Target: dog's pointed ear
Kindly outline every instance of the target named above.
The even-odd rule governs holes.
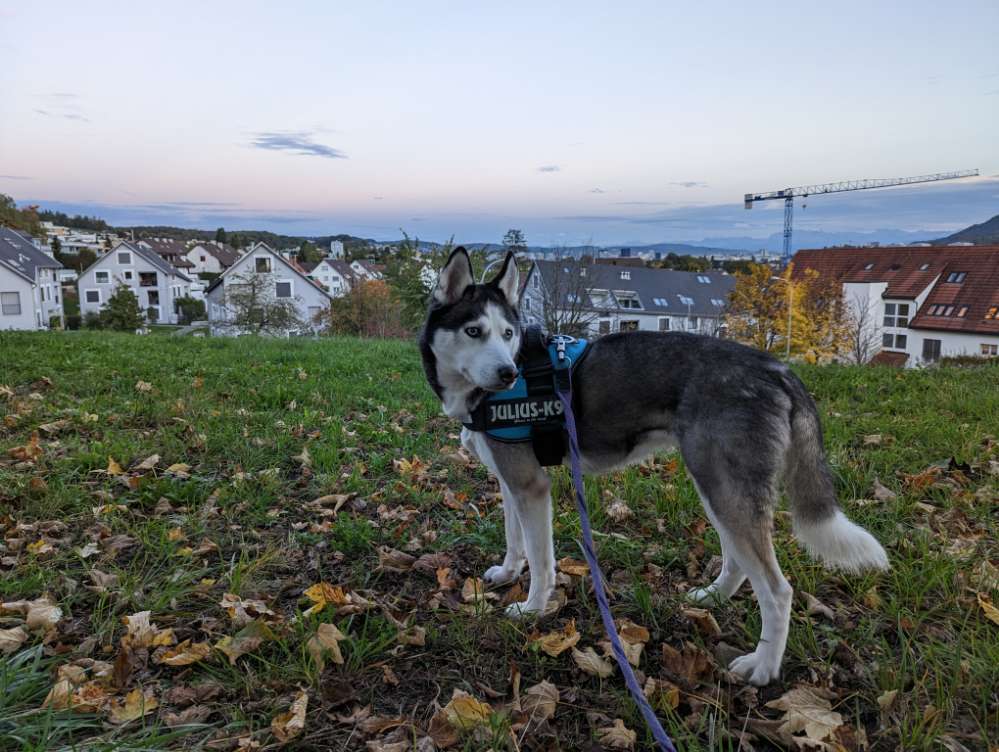
[[[516,262],[516,258],[513,252],[508,252],[506,256],[502,267],[496,277],[492,280],[491,284],[501,291],[511,306],[516,309],[518,306],[520,289],[520,274]]]
[[[433,298],[436,303],[443,305],[453,304],[459,300],[467,288],[474,284],[471,262],[466,250],[463,246],[458,246],[450,255],[445,265],[440,272],[433,293]]]

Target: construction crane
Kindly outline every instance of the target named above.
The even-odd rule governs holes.
[[[813,195],[882,188],[979,176],[979,171],[975,169],[900,178],[854,180],[787,188],[782,190],[759,194],[749,193],[745,194],[745,209],[752,209],[754,202],[779,199],[784,199],[783,261],[786,266],[791,256],[791,246],[794,200],[795,196],[803,198]]]

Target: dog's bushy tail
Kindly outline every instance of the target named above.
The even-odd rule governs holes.
[[[849,520],[837,503],[833,480],[824,452],[821,424],[813,401],[802,383],[790,372],[785,382],[792,400],[790,445],[785,472],[785,482],[790,503],[795,536],[808,552],[829,568],[857,572],[867,569],[887,569],[889,565],[887,554],[878,541],[867,531]]]

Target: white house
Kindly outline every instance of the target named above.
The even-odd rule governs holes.
[[[81,316],[100,312],[119,285],[127,286],[137,298],[141,309],[148,312],[150,323],[177,324],[179,319],[176,300],[190,295],[191,279],[178,270],[152,250],[139,245],[123,241],[80,274],[77,284],[79,295]]]
[[[239,253],[229,245],[215,241],[205,241],[196,243],[189,248],[184,258],[193,265],[189,271],[194,274],[208,273],[213,274],[220,274],[234,264],[240,257]]]
[[[212,335],[236,335],[246,333],[246,328],[239,325],[237,320],[247,312],[236,310],[232,300],[232,293],[241,286],[257,285],[262,306],[266,306],[268,302],[290,300],[294,302],[299,325],[280,331],[285,336],[315,332],[321,327],[316,318],[328,309],[333,296],[308,277],[302,269],[262,242],[254,246],[216,279],[207,290],[206,301]]]
[[[794,273],[798,275],[809,269],[834,278],[842,284],[844,299],[851,308],[862,338],[869,343],[874,362],[909,367],[927,364],[948,356],[971,356],[992,357],[999,354],[999,246],[912,246],[906,247],[844,248],[799,251],[794,258]]]
[[[373,262],[365,260],[356,260],[350,263],[350,268],[358,279],[373,280],[379,280],[384,278],[382,271]]]
[[[359,279],[349,264],[342,260],[331,257],[327,257],[317,263],[313,264],[302,263],[298,265],[306,272],[308,277],[322,285],[334,298],[346,295]]]
[[[650,268],[640,265],[614,265],[606,263],[583,263],[573,258],[534,261],[526,277],[521,306],[521,316],[526,323],[545,323],[547,309],[552,305],[559,313],[554,317],[564,326],[581,325],[586,331],[578,334],[599,335],[620,331],[650,330],[655,331],[686,331],[712,335],[720,334],[728,297],[734,287],[735,279],[721,272],[696,273]]]
[[[39,330],[48,328],[57,321],[60,328],[64,322],[61,290],[57,274],[62,265],[38,247],[30,237],[6,227],[0,227],[0,329]]]
[[[345,254],[344,242],[338,240],[330,240],[330,246],[329,257],[336,259],[343,259]]]

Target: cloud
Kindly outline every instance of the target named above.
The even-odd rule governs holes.
[[[704,182],[696,181],[675,181],[667,183],[668,185],[681,187],[686,188],[707,188],[708,184]]]
[[[384,200],[384,196],[379,196],[373,196],[372,199],[376,201],[379,201]]]
[[[615,205],[636,206],[668,206],[673,202],[657,201],[623,201],[621,202],[614,202]]]
[[[544,165],[537,168],[537,171],[543,173],[552,173],[561,171],[559,165]]]
[[[604,189],[597,187],[590,190],[589,193],[596,194],[603,194],[607,192]]]
[[[35,113],[48,117],[61,118],[73,121],[89,123],[90,119],[83,114],[76,94],[68,92],[57,92],[46,95],[38,95],[42,102],[42,106],[34,109]]]
[[[7,175],[0,175],[0,179],[22,181],[29,180],[33,180],[33,178],[29,176]]]
[[[286,151],[296,155],[313,156],[332,159],[346,159],[347,155],[341,151],[329,146],[315,142],[310,131],[288,131],[284,132],[260,132],[255,134],[250,144],[251,147],[267,150]]]

